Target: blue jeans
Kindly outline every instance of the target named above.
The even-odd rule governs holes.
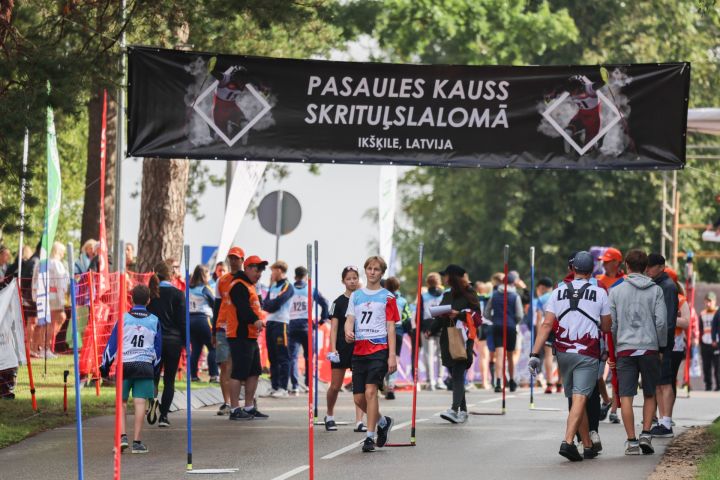
[[[208,316],[201,314],[190,314],[190,334],[191,348],[190,367],[191,377],[195,379],[198,375],[198,366],[200,355],[204,346],[208,347],[208,355],[207,359],[209,374],[211,376],[218,376],[218,367],[215,358],[215,347],[213,347],[211,339],[212,334]]]
[[[298,356],[300,348],[302,348],[305,361],[307,367],[308,357],[308,319],[296,319],[290,321],[289,336],[289,350],[291,367],[290,370],[290,379],[293,389],[297,389],[298,384],[300,380],[300,375],[298,367]],[[305,386],[309,386],[307,375],[305,377]]]
[[[266,327],[266,343],[270,364],[271,384],[273,389],[287,389],[290,369],[290,356],[288,348],[287,324],[280,322],[267,322]]]

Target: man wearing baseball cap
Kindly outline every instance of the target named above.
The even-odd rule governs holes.
[[[215,290],[215,302],[213,310],[212,331],[212,341],[216,348],[216,360],[220,368],[220,384],[224,402],[218,410],[218,415],[230,415],[230,393],[229,386],[232,363],[226,332],[227,319],[235,316],[235,310],[230,299],[230,288],[235,275],[242,270],[245,254],[239,246],[232,246],[228,252],[227,257],[227,263],[230,271],[218,279]]]
[[[620,269],[623,259],[621,251],[615,248],[609,247],[599,259],[603,262],[604,273],[596,276],[599,285],[608,292],[609,292],[611,288],[621,283],[626,274]]]
[[[596,389],[600,354],[600,330],[609,331],[611,324],[610,309],[607,294],[603,289],[591,283],[590,278],[594,268],[594,261],[591,254],[580,250],[572,260],[574,280],[561,283],[552,293],[545,307],[545,317],[540,327],[529,361],[530,375],[540,374],[541,361],[539,355],[551,331],[555,330],[554,346],[557,352],[558,365],[563,378],[565,394],[572,402],[568,418],[565,438],[560,447],[559,454],[573,461],[596,458],[599,450],[594,447],[590,434],[589,423],[586,406],[588,399]],[[573,440],[576,434],[580,435],[584,448],[581,456]]]
[[[260,353],[257,341],[258,335],[264,328],[261,302],[255,287],[268,263],[255,255],[246,258],[243,265],[244,270],[239,271],[234,275],[230,290],[230,299],[235,309],[235,316],[228,318],[226,330],[232,361],[232,368],[230,384],[230,397],[231,407],[230,420],[248,420],[267,419],[268,416],[260,412],[254,405],[254,399],[261,370]],[[239,400],[240,390],[244,381],[245,387],[244,408],[239,408]]]

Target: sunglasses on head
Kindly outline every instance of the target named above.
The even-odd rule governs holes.
[[[343,269],[346,271],[353,271],[359,273],[359,268],[356,266],[354,266],[350,265],[352,266],[347,266]]]

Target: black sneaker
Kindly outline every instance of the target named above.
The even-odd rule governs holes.
[[[121,434],[120,443],[121,451],[123,451],[123,452],[127,449],[129,445],[128,438],[126,434]]]
[[[245,411],[242,407],[237,407],[231,412],[229,416],[229,420],[234,421],[244,421],[253,420],[254,417],[249,413]]]
[[[269,418],[269,416],[260,412],[256,407],[253,407],[253,409],[247,413],[253,417],[253,419],[258,420],[265,420]]]
[[[337,431],[337,425],[335,421],[333,420],[328,420],[326,415],[326,417],[324,417],[325,430],[328,431]]]
[[[496,382],[494,390],[496,394],[502,392],[502,388],[501,383],[499,379],[497,379]]]
[[[651,429],[650,433],[652,437],[663,438],[672,438],[674,435],[672,428],[667,428],[663,425],[659,424]]]
[[[641,450],[644,455],[654,454],[655,451],[653,447],[651,442],[652,436],[649,432],[645,432],[645,431],[640,433],[639,440],[639,445]]]
[[[596,458],[599,454],[599,452],[593,448],[592,447],[588,447],[583,449],[583,458],[586,459],[592,459]]]
[[[602,403],[600,411],[599,421],[604,421],[607,417],[609,411],[612,405],[611,401],[608,403]]]
[[[385,416],[386,425],[383,427],[377,426],[377,446],[382,447],[386,444],[388,437],[390,431],[393,423],[393,419],[391,417]]]
[[[362,452],[368,453],[370,452],[374,452],[375,450],[375,443],[373,439],[367,436],[363,443],[362,450]]]
[[[513,380],[515,379],[510,379],[508,383],[510,392],[515,392],[517,388],[517,383]]]
[[[218,408],[217,415],[220,416],[229,415],[231,411],[231,407],[227,404],[223,403],[219,409]]]
[[[388,391],[385,396],[385,399],[388,400],[393,400],[396,398],[394,392],[392,391]]]
[[[353,431],[357,433],[363,433],[367,432],[367,429],[364,423],[363,422],[359,422]]]
[[[140,441],[133,441],[133,443],[131,451],[132,454],[145,454],[149,452],[148,448]]]
[[[169,421],[167,415],[163,415],[161,414],[158,421],[158,426],[162,428],[167,428],[171,426],[170,422]]]
[[[582,461],[583,457],[579,452],[575,444],[569,444],[565,441],[563,441],[560,446],[559,453],[562,456],[573,462]]]

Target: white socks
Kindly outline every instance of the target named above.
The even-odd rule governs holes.
[[[659,419],[659,424],[663,425],[665,428],[670,429],[671,429],[672,425],[672,418],[670,417],[664,416]]]
[[[329,421],[334,421],[334,416],[332,416],[328,415],[327,417],[326,415],[326,422]]]

